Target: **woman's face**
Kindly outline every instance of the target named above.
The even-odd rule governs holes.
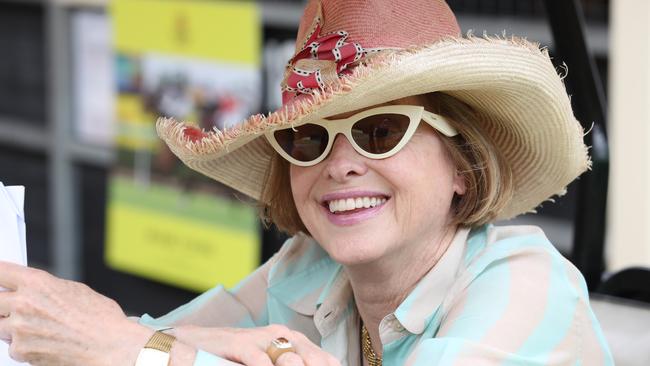
[[[369,159],[357,153],[344,136],[338,134],[328,158],[316,165],[307,167],[290,166],[290,177],[293,197],[300,217],[308,230],[334,260],[345,265],[361,264],[379,260],[402,250],[424,248],[441,235],[452,218],[451,205],[454,194],[464,194],[465,186],[434,129],[422,122],[417,131],[405,147],[390,158],[379,160]],[[375,201],[375,207],[333,212],[329,208],[330,201],[348,199]],[[409,97],[386,104],[424,105],[419,97]],[[331,117],[337,119],[353,115],[357,111]]]

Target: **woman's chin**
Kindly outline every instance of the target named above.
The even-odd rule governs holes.
[[[378,260],[385,256],[388,249],[383,240],[379,240],[370,236],[366,236],[359,238],[329,238],[326,243],[320,243],[333,260],[343,265],[349,266],[370,263]]]

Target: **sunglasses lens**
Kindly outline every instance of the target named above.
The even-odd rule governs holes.
[[[408,128],[411,119],[407,115],[387,113],[383,114],[373,115],[362,119],[355,123],[352,128],[352,136],[356,143],[364,150],[372,154],[380,154],[385,153],[395,148],[403,138]]]
[[[289,155],[295,159],[302,162],[307,162],[312,161],[320,157],[325,150],[328,142],[328,134],[326,129],[321,126],[313,124],[306,124],[295,128],[290,128],[274,131],[274,138],[283,150]]]

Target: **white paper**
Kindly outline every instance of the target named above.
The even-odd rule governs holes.
[[[26,265],[27,263],[26,242],[24,208],[24,186],[10,186],[6,187],[0,181],[0,260]],[[8,352],[8,345],[4,342],[0,342],[0,365],[4,366],[29,365],[26,363],[19,363],[10,358]],[[0,287],[0,291],[4,290]]]
[[[7,261],[23,265],[27,265],[26,245],[24,212],[23,210],[24,202],[24,186],[6,186],[0,181],[0,260]]]

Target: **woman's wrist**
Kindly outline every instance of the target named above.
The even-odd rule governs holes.
[[[176,340],[173,345],[170,354],[170,366],[192,366],[195,360],[197,351],[196,349],[186,344]]]
[[[151,329],[136,323],[130,323],[119,333],[119,337],[114,348],[116,354],[115,357],[110,357],[114,360],[122,360],[124,365],[135,365],[137,359],[140,351],[143,348],[154,333],[154,330]]]
[[[135,365],[137,359],[140,352],[156,331],[139,324],[134,324],[135,326],[127,331],[124,337],[124,347],[121,355],[125,365]],[[196,354],[196,349],[175,339],[169,352],[170,356],[169,366],[192,366],[194,362]]]

